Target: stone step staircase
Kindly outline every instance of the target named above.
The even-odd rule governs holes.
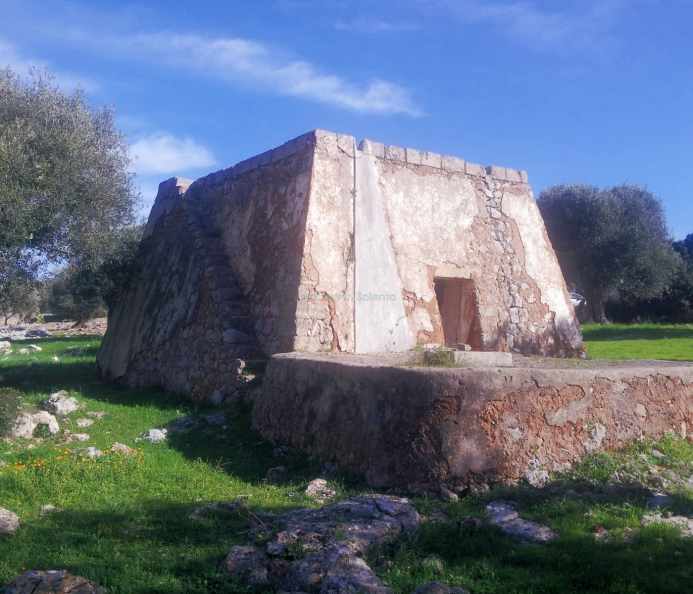
[[[204,277],[207,291],[212,302],[208,310],[205,321],[210,331],[219,332],[234,355],[250,364],[266,360],[255,334],[254,323],[251,314],[251,308],[231,267],[219,232],[212,223],[208,207],[205,201],[192,194],[195,198],[181,201],[189,229],[194,237],[197,256],[204,267]]]

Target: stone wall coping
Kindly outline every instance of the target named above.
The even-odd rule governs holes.
[[[564,368],[559,366],[567,360],[556,358],[556,367],[545,367],[546,359],[541,360],[542,367],[532,367],[532,360],[528,358],[527,365],[517,364],[512,367],[460,368],[403,365],[411,360],[412,352],[359,354],[343,353],[334,354],[324,353],[291,352],[272,355],[269,359],[296,359],[347,366],[364,367],[392,367],[403,371],[421,373],[483,374],[488,373],[495,375],[508,373],[534,379],[540,385],[557,385],[562,378],[564,384],[573,385],[597,378],[619,381],[635,378],[645,378],[659,375],[671,378],[680,378],[685,385],[693,384],[693,362],[650,360],[611,361],[601,360],[579,361],[579,367]],[[516,363],[523,358],[513,357]]]
[[[484,167],[473,163],[467,163],[457,157],[387,145],[363,139],[358,147],[361,151],[367,142],[370,147],[370,154],[381,159],[412,165],[421,166],[483,178],[487,176],[502,181],[527,184],[527,172],[513,169],[495,166]],[[197,186],[216,185],[232,179],[236,179],[254,170],[271,165],[295,154],[311,148],[328,139],[336,139],[339,146],[353,156],[353,150],[347,150],[356,145],[354,137],[335,133],[319,129],[315,129],[270,150],[240,162],[233,166],[207,175],[195,182]]]

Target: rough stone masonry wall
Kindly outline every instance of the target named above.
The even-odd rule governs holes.
[[[360,148],[375,159],[382,203],[400,277],[409,327],[415,342],[444,344],[442,325],[434,290],[434,278],[466,278],[475,282],[482,349],[548,355],[574,355],[582,353],[582,339],[561,271],[524,172],[494,166],[485,168],[456,158],[364,141]]]
[[[401,488],[413,492],[439,492],[441,487],[460,493],[475,485],[521,478],[531,470],[559,471],[598,449],[615,450],[646,434],[657,440],[669,430],[688,437],[693,419],[693,365],[651,361],[601,368],[591,362],[583,369],[480,368],[476,369],[415,368],[371,356],[335,356],[289,353],[270,358],[261,393],[253,408],[253,425],[266,438],[286,443],[365,475],[371,486]]]
[[[220,240],[208,224],[209,216],[203,203],[188,196],[190,181],[174,179],[162,183],[139,250],[137,276],[120,299],[109,320],[110,324],[97,359],[101,375],[108,379],[124,381],[132,386],[161,385],[171,390],[185,393],[196,399],[213,399],[217,404],[245,386],[241,362],[258,360],[263,354],[254,336],[250,308],[230,268]]]
[[[353,138],[320,131],[314,131],[233,167],[198,180],[191,190],[196,198],[207,203],[215,226],[219,231],[230,263],[252,308],[257,336],[267,354],[298,350],[353,350],[353,308],[337,297],[350,291],[353,277],[353,257],[350,261],[353,208]]]

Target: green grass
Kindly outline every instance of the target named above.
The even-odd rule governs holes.
[[[229,416],[224,428],[207,424],[202,416],[220,411],[215,407],[197,405],[178,395],[155,389],[130,389],[100,382],[94,375],[94,358],[100,341],[94,336],[37,340],[43,351],[32,355],[12,355],[0,364],[1,386],[20,389],[26,408],[37,405],[53,392],[64,389],[84,404],[84,408],[68,415],[60,427],[91,435],[89,442],[62,445],[59,438],[46,439],[33,450],[25,449],[26,443],[16,439],[13,444],[0,443],[0,458],[9,465],[0,469],[0,505],[21,515],[23,524],[14,535],[0,535],[0,584],[27,569],[63,568],[96,581],[110,592],[182,592],[249,591],[247,587],[217,573],[215,568],[233,544],[246,544],[246,517],[209,512],[202,520],[188,520],[188,509],[213,501],[243,499],[253,510],[281,512],[291,508],[315,505],[304,493],[307,482],[321,475],[321,463],[299,453],[285,458],[273,458],[274,446],[250,430],[250,409],[242,404],[225,409]],[[155,444],[132,441],[149,428],[160,428],[186,414],[202,421],[192,432]],[[93,461],[74,455],[67,450],[92,446],[105,451],[117,442],[138,448],[138,456],[128,457],[111,453]],[[352,492],[364,486],[359,478],[339,473],[331,479],[331,486],[341,493]],[[81,430],[73,424],[88,411],[105,411],[104,418]],[[278,481],[265,481],[267,469],[282,465],[288,470]],[[39,507],[49,503],[65,511],[40,517]],[[72,345],[88,351],[86,357],[65,357]],[[60,356],[60,363],[50,362],[53,355]],[[26,345],[15,343],[15,350]]]
[[[62,444],[59,437],[46,438],[34,449],[26,450],[27,442],[0,443],[0,459],[8,464],[0,469],[0,505],[21,515],[23,523],[14,534],[0,536],[0,584],[29,569],[64,569],[97,581],[111,593],[250,592],[257,590],[216,572],[216,567],[232,545],[247,542],[247,518],[244,513],[207,512],[200,520],[189,519],[189,509],[209,502],[242,498],[253,512],[276,512],[316,505],[303,494],[307,482],[320,475],[322,464],[298,452],[286,458],[273,458],[274,447],[250,430],[250,409],[244,405],[228,406],[226,427],[208,424],[203,416],[220,411],[156,389],[129,389],[97,381],[93,362],[99,340],[89,336],[36,341],[45,350],[35,355],[13,355],[0,363],[1,386],[19,389],[27,410],[57,390],[66,389],[85,406],[60,425],[68,428],[87,411],[105,411],[105,417],[79,432],[89,432],[90,442]],[[472,593],[677,593],[693,591],[693,539],[682,539],[676,531],[660,524],[643,527],[640,518],[646,511],[647,490],[629,488],[636,481],[673,494],[672,512],[693,515],[693,492],[687,479],[693,472],[693,445],[670,435],[658,444],[644,440],[619,453],[591,455],[570,472],[554,477],[549,488],[538,490],[525,485],[469,496],[453,504],[415,497],[414,504],[424,515],[436,506],[450,519],[450,523],[426,522],[411,541],[391,541],[368,560],[396,594],[407,594],[418,584],[435,579],[466,588]],[[522,517],[548,524],[561,535],[559,540],[547,546],[529,546],[509,539],[487,523],[474,533],[460,533],[455,520],[466,515],[482,518],[486,503],[501,498],[517,502]],[[146,429],[161,427],[185,415],[200,421],[196,429],[158,444],[132,441]],[[105,451],[117,441],[139,449],[135,457],[110,453],[94,461],[72,454],[68,449],[93,446]],[[340,498],[368,489],[360,477],[338,473],[329,477]],[[605,527],[614,539],[607,543],[596,542],[592,533],[597,525]],[[268,468],[284,465],[287,473],[274,482],[265,479]],[[51,503],[64,511],[40,517],[39,506]],[[66,357],[71,345],[88,350],[84,357]]]
[[[693,360],[693,326],[687,325],[629,324],[584,324],[582,329],[585,346],[592,359],[654,359],[688,361]]]

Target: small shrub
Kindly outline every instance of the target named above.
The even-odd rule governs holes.
[[[0,437],[7,436],[13,428],[15,419],[17,418],[19,408],[21,401],[21,393],[15,389],[11,388],[0,388]]]

